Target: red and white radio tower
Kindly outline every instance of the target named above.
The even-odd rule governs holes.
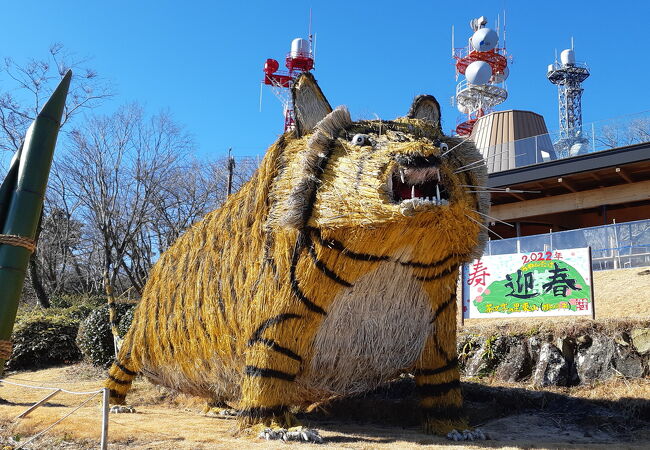
[[[469,136],[477,119],[491,111],[493,107],[505,101],[508,95],[505,85],[505,81],[509,73],[507,61],[508,57],[505,47],[505,12],[504,15],[503,46],[497,47],[499,26],[497,24],[497,31],[485,27],[487,20],[483,17],[473,19],[470,23],[473,33],[466,47],[454,48],[454,39],[452,27],[452,56],[455,60],[456,72],[456,81],[459,74],[464,75],[465,79],[458,83],[455,98],[455,103],[459,111],[465,115],[459,122],[456,128],[456,133],[461,136]]]
[[[285,62],[286,70],[279,70],[279,62],[274,59],[267,59],[264,66],[264,78],[261,84],[271,86],[273,92],[283,105],[284,115],[284,132],[293,129],[295,121],[290,95],[290,90],[295,80],[299,74],[311,71],[314,67],[314,56],[312,50],[312,35],[310,31],[308,40],[297,38],[292,41],[291,46],[291,51],[286,55]],[[261,90],[260,92],[260,107],[261,105]]]

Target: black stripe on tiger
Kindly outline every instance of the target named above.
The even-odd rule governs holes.
[[[352,287],[352,284],[341,278],[336,273],[331,270],[319,259],[314,247],[313,242],[309,239],[307,246],[309,252],[317,268],[321,270],[325,275],[337,283],[346,287]]]
[[[444,270],[438,274],[429,276],[416,276],[415,278],[421,281],[427,282],[439,279],[449,275],[458,270],[458,266],[457,265],[453,265],[453,266],[449,268]]]
[[[255,343],[260,343],[279,353],[283,354],[299,362],[303,361],[302,357],[294,352],[290,349],[280,345],[275,341],[271,339],[264,338],[260,338],[254,341],[249,341],[249,347]]]
[[[288,411],[288,407],[283,405],[271,407],[255,407],[244,409],[238,411],[238,415],[241,416],[251,418],[258,418],[276,416],[280,416]]]
[[[126,394],[121,394],[116,391],[116,390],[111,389],[109,390],[110,398],[113,399],[122,401],[126,399]]]
[[[451,361],[453,357],[449,355],[441,346],[439,342],[435,333],[431,335],[433,342],[433,344],[436,349],[440,355],[444,356],[444,357],[446,361]]]
[[[465,417],[465,415],[462,407],[453,406],[449,406],[437,407],[421,407],[421,411],[425,418],[438,419],[451,420],[455,420],[460,419]]]
[[[111,381],[117,384],[124,385],[128,385],[132,383],[132,380],[122,380],[118,379],[113,376],[109,374],[108,377]]]
[[[429,376],[436,375],[455,368],[458,366],[458,360],[459,359],[455,358],[443,366],[435,369],[420,368],[413,371],[413,375],[418,376]]]
[[[247,365],[245,368],[244,374],[247,376],[253,377],[274,378],[292,382],[295,380],[296,375],[291,374],[284,372],[278,370]]]
[[[330,238],[324,239],[319,228],[309,228],[309,230],[313,236],[315,236],[321,246],[324,247],[338,250],[348,257],[356,260],[376,262],[383,261],[391,261],[391,257],[384,255],[375,255],[355,252],[349,249],[340,241]],[[412,261],[405,261],[393,260],[401,265],[418,268],[435,268],[443,265],[456,256],[452,254],[439,261],[429,263],[425,263]]]
[[[352,259],[366,261],[386,261],[390,260],[390,256],[380,256],[362,253],[357,253],[350,250],[342,243],[334,239],[325,239],[323,238],[320,230],[316,228],[309,228],[310,232],[315,236],[321,246],[338,250],[342,252],[346,256]]]
[[[323,315],[328,314],[322,308],[310,300],[301,290],[296,275],[296,268],[303,248],[300,236],[295,246],[290,269],[290,282],[293,293],[310,311]]]
[[[438,307],[435,312],[434,312],[431,320],[430,323],[434,323],[442,312],[448,307],[456,302],[457,296],[456,298],[456,293],[452,293],[449,298],[445,302],[438,306]]]
[[[452,390],[460,388],[460,380],[454,380],[449,382],[433,384],[428,384],[430,383],[415,386],[417,391],[421,397],[437,397],[446,394]]]
[[[131,376],[136,376],[137,374],[137,372],[132,371],[128,369],[124,366],[118,362],[114,362],[114,365],[125,374]]]
[[[287,320],[294,319],[303,318],[300,315],[292,313],[284,313],[275,316],[264,321],[255,331],[251,337],[248,344],[249,346],[253,342],[261,338],[262,333],[267,329],[273,326],[283,322]]]
[[[291,313],[283,313],[266,320],[256,329],[247,343],[247,346],[252,346],[258,343],[265,345],[277,352],[285,355],[299,362],[302,362],[302,357],[291,350],[278,344],[278,343],[271,339],[263,338],[262,333],[270,327],[291,319],[303,318],[300,315]]]
[[[457,256],[453,254],[451,254],[441,260],[429,263],[424,263],[412,261],[397,261],[400,265],[418,268],[435,268],[444,265],[452,259]]]

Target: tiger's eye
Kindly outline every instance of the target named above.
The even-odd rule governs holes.
[[[364,134],[357,134],[352,138],[351,143],[354,145],[360,146],[369,145],[369,142],[368,135]]]
[[[445,143],[441,143],[439,146],[440,150],[443,152],[448,150],[448,145]]]

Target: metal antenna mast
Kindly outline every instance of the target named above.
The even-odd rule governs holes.
[[[554,144],[555,149],[559,156],[566,157],[588,152],[588,140],[582,136],[582,122],[581,99],[583,91],[581,83],[591,75],[586,63],[576,63],[572,40],[572,48],[561,51],[560,58],[560,64],[556,61],[548,66],[547,79],[558,87],[559,119],[560,134],[559,138]]]

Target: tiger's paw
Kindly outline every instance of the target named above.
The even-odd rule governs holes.
[[[445,436],[449,433],[458,429],[463,430],[469,428],[469,425],[466,419],[462,417],[456,417],[453,419],[447,419],[428,417],[423,421],[424,432],[427,434],[433,434],[441,436]]]
[[[455,441],[469,441],[482,440],[486,440],[489,438],[479,429],[473,429],[475,430],[466,429],[461,432],[454,429],[446,435],[447,439]]]
[[[296,441],[303,442],[321,443],[324,441],[316,429],[311,429],[300,426],[297,427],[285,428],[273,427],[275,428],[265,428],[258,434],[258,438],[262,439],[271,440]]]
[[[113,414],[120,413],[135,413],[136,411],[134,408],[126,405],[113,405],[108,412]]]

